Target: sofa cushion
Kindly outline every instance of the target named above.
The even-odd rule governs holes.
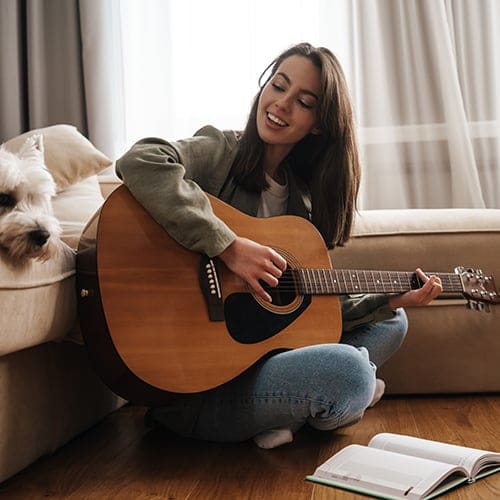
[[[79,240],[85,226],[94,213],[99,209],[104,200],[97,176],[93,175],[82,181],[72,185],[59,193],[53,198],[52,203],[54,215],[59,221],[62,227],[62,232],[61,239],[69,246],[76,251]]]
[[[73,126],[63,124],[32,130],[9,140],[3,144],[10,151],[15,153],[29,136],[39,134],[43,135],[45,162],[54,179],[58,191],[65,189],[71,185],[99,172],[111,165],[111,161],[101,152]]]

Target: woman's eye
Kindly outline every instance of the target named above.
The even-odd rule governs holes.
[[[272,83],[273,88],[281,92],[283,92],[285,90],[281,85],[274,83]]]
[[[298,101],[300,105],[304,108],[308,109],[312,109],[313,107],[313,105],[309,104],[310,103],[304,101],[300,99]]]

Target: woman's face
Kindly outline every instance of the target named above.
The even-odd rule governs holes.
[[[259,136],[266,144],[274,146],[282,146],[284,154],[288,153],[294,145],[310,133],[319,133],[317,126],[317,111],[318,101],[321,85],[321,70],[307,58],[299,55],[293,55],[283,61],[263,89],[259,99],[256,122]]]

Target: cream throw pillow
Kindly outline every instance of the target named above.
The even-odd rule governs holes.
[[[101,152],[72,125],[61,124],[29,131],[7,141],[4,145],[10,152],[16,152],[28,137],[34,134],[43,134],[44,153],[46,166],[52,175],[56,184],[57,191],[61,191],[72,185],[85,179],[90,176],[99,172],[111,165],[112,161]]]
[[[88,222],[94,214],[101,206],[104,200],[101,191],[97,176],[93,175],[82,181],[74,184],[63,191],[59,192],[52,200],[52,204],[54,216],[59,220],[62,230],[61,239],[69,246],[76,251],[77,249],[82,232]]]

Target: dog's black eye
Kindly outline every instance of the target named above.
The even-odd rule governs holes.
[[[16,201],[14,197],[10,194],[6,193],[0,193],[0,206],[5,207],[12,207],[16,205]]]

